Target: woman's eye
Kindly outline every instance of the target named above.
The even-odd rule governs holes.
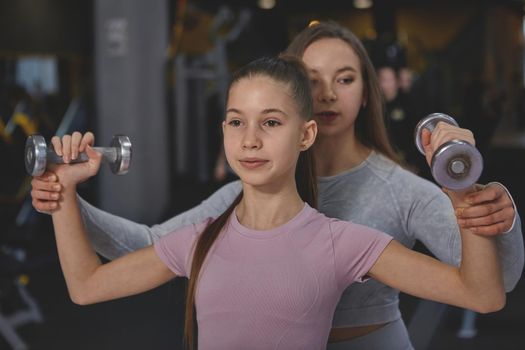
[[[346,78],[342,78],[338,79],[339,82],[343,84],[348,84],[352,83],[355,79],[352,77],[348,77]]]
[[[270,127],[275,127],[281,125],[281,123],[279,121],[275,120],[269,120],[265,122],[265,126],[266,125]]]

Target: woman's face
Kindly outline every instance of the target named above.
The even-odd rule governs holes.
[[[307,68],[312,84],[315,118],[318,124],[320,137],[337,136],[346,136],[354,133],[354,123],[364,100],[364,85],[361,68],[361,62],[351,46],[343,40],[335,38],[325,38],[314,42],[307,47],[302,58]]]
[[[248,78],[244,78],[235,83],[230,89],[227,104],[226,117],[223,123],[225,153],[229,164],[243,182],[252,185],[270,185],[294,179],[296,164],[300,151],[304,150],[312,144],[315,138],[315,133],[311,136],[311,128],[316,126],[314,121],[307,122],[300,116],[298,107],[289,90],[287,85],[264,76],[255,76]]]

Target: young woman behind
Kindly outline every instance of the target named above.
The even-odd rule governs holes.
[[[298,60],[283,58],[257,60],[240,70],[234,77],[229,90],[225,120],[223,124],[225,154],[229,163],[242,180],[242,192],[222,215],[197,225],[191,225],[164,237],[154,245],[102,265],[85,234],[77,202],[76,185],[98,171],[102,156],[87,146],[88,163],[56,166],[55,171],[64,189],[61,207],[52,215],[60,261],[71,298],[75,303],[88,304],[136,294],[158,286],[177,276],[190,276],[185,336],[188,348],[197,346],[193,336],[193,305],[197,312],[199,349],[324,349],[329,334],[333,312],[344,289],[351,283],[364,280],[369,276],[407,293],[483,312],[499,310],[506,302],[494,240],[462,230],[463,259],[459,269],[407,249],[384,233],[356,224],[328,218],[314,209],[316,198],[314,168],[308,153],[317,133],[316,123],[310,119],[312,106],[308,77]],[[456,207],[465,206],[465,194],[449,193]],[[59,155],[64,149],[58,139],[54,139]]]

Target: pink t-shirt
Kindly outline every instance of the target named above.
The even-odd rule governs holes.
[[[233,214],[206,259],[197,288],[196,301],[199,349],[233,350],[238,349],[325,349],[335,308],[344,288],[356,281],[363,281],[364,277],[392,238],[386,234],[358,224],[328,218],[306,204],[304,209],[286,224],[268,231],[257,231],[242,226]],[[202,224],[188,226],[162,238],[155,244],[155,250],[163,262],[178,276],[189,276],[190,265],[194,242],[212,218]]]

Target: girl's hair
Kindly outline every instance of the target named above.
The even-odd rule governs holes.
[[[354,51],[359,58],[364,85],[365,106],[361,107],[355,123],[356,136],[362,144],[379,152],[396,162],[400,162],[389,141],[383,117],[383,103],[381,91],[378,82],[374,67],[362,43],[351,31],[332,21],[328,21],[312,25],[304,29],[297,35],[286,49],[286,53],[302,58],[303,55],[308,46],[317,41],[322,39],[331,38],[339,39],[347,43]]]
[[[312,119],[313,111],[313,105],[309,79],[305,68],[301,61],[293,56],[287,55],[282,55],[274,58],[263,58],[256,60],[241,68],[234,74],[229,86],[228,92],[233,85],[242,80],[257,77],[267,77],[277,82],[283,83],[289,90],[297,106],[299,114],[306,120]],[[193,349],[196,344],[194,337],[195,314],[194,305],[198,279],[207,255],[235,208],[242,198],[242,191],[227,210],[209,225],[205,229],[196,242],[189,279],[186,303],[184,340],[187,348]],[[298,192],[302,199],[312,207],[317,208],[317,184],[315,174],[315,166],[312,151],[309,149],[300,153],[296,169],[295,175]]]

